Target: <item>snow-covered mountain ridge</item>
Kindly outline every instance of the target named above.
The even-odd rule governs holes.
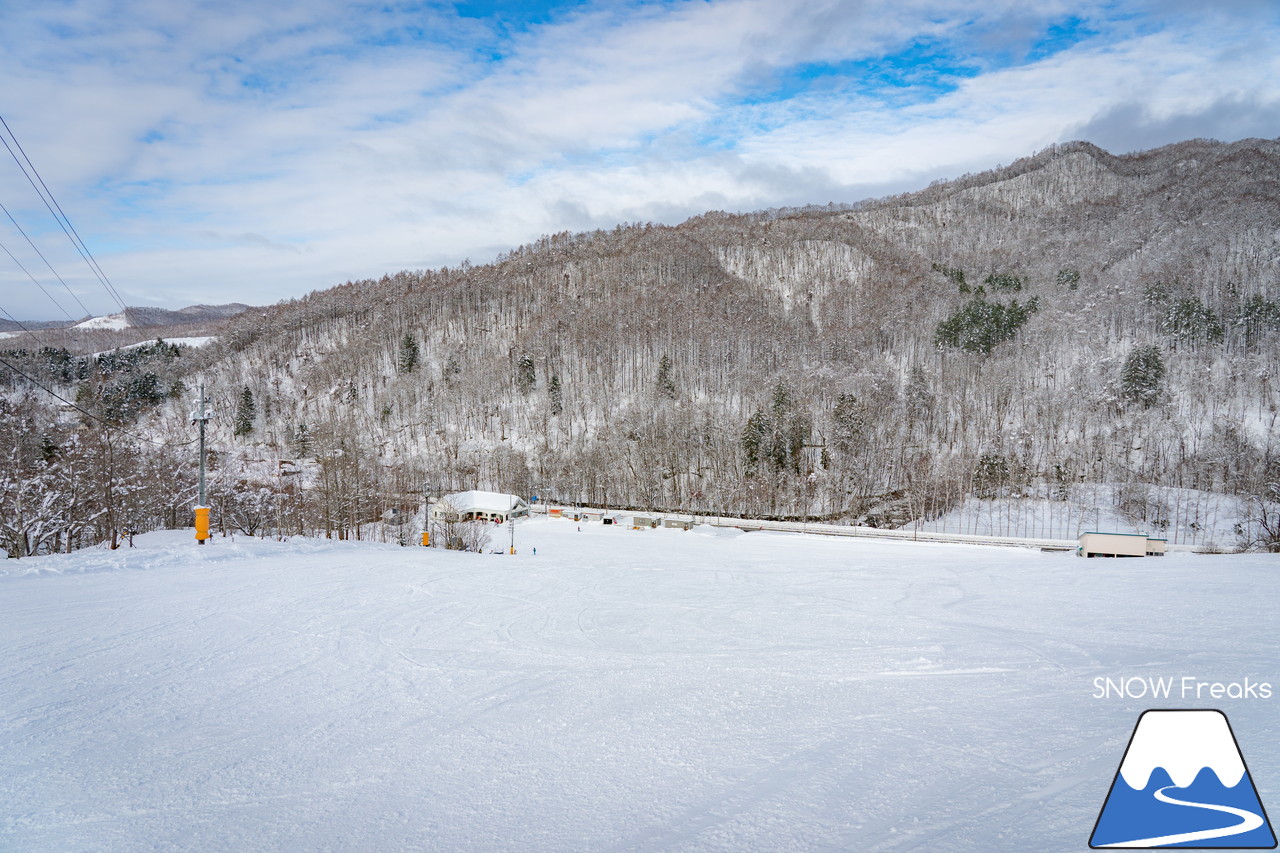
[[[399,274],[348,284],[233,321],[205,376],[229,413],[247,387],[262,412],[244,441],[288,457],[359,441],[385,464],[414,465],[423,478],[457,488],[484,486],[590,501],[787,516],[814,515],[892,523],[946,511],[967,495],[1050,495],[1084,482],[1202,489],[1252,495],[1280,477],[1275,366],[1280,360],[1280,154],[1275,140],[1196,141],[1117,157],[1084,142],[1059,145],[1002,169],[855,206],[773,211],[750,215],[707,214],[675,227],[635,225],[604,232],[553,235],[483,266]],[[1161,508],[1133,506],[1143,522],[1161,523]]]
[[[1280,391],[1274,377],[1280,349],[1280,154],[1274,140],[1193,141],[1117,157],[1084,142],[1058,145],[1006,167],[881,200],[741,215],[712,212],[673,227],[639,223],[591,233],[551,235],[484,265],[396,274],[340,286],[226,320],[216,343],[195,352],[146,348],[92,369],[58,353],[27,353],[23,365],[73,398],[178,445],[191,439],[189,394],[202,382],[219,414],[210,432],[222,505],[259,494],[283,529],[347,535],[389,509],[414,510],[429,494],[477,488],[603,506],[890,526],[935,524],[1012,535],[1028,501],[1065,538],[1117,514],[1136,530],[1194,545],[1280,547]],[[142,527],[186,514],[191,475],[185,471]],[[32,419],[24,434],[50,433],[49,414]],[[36,466],[45,452],[37,443],[24,451]]]

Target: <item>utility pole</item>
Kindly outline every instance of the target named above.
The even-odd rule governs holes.
[[[205,475],[206,467],[206,425],[212,414],[205,398],[203,382],[199,386],[199,397],[196,410],[191,414],[192,424],[198,424],[199,432],[199,471],[198,504],[194,509],[195,517],[196,539],[200,545],[206,544],[209,537],[209,515],[210,509],[207,504]]]

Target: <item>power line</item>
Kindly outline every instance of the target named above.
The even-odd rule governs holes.
[[[37,186],[2,134],[0,138],[6,148],[51,213],[75,248],[110,295],[122,310],[128,310],[118,292],[85,244],[25,151],[1,114],[0,123],[9,136],[43,189],[43,194]],[[52,209],[56,207],[57,213]]]
[[[46,342],[38,337],[33,330],[29,329],[24,323],[16,318],[2,306],[0,306],[0,313],[2,313],[11,321],[29,335],[38,343],[42,345],[47,345]],[[0,248],[4,248],[1,244]]]
[[[62,285],[67,292],[80,306],[84,312],[84,317],[92,317],[93,315],[72,291],[43,254],[17,222],[5,206],[0,202],[0,208],[19,232],[26,239],[28,243]]]
[[[161,446],[179,447],[194,443],[197,439],[179,443],[159,442],[129,432],[116,425],[102,419],[73,402],[67,400],[32,377],[0,357],[0,362],[13,371],[55,398],[108,427],[136,439]],[[28,328],[22,321],[18,320],[1,305],[0,312],[13,322],[40,344],[47,345],[45,341],[41,340],[32,329]]]
[[[3,243],[0,243],[0,247],[14,262],[37,286],[62,313],[68,317],[74,324],[76,321],[70,314],[44,287],[8,249]]]
[[[140,441],[163,447],[177,447],[186,446],[194,443],[199,439],[194,439],[184,442],[161,442],[133,433],[90,412],[74,402],[68,400],[44,385],[33,377],[16,367],[0,356],[0,363],[55,398],[108,428]]]
[[[14,134],[1,115],[0,123],[9,134],[31,171],[30,174],[1,133],[0,141],[6,148],[50,213],[99,281],[122,310],[127,309],[118,293],[102,271],[74,228],[29,158]],[[38,188],[31,176],[32,172],[41,184]],[[54,213],[54,206],[58,212]]]

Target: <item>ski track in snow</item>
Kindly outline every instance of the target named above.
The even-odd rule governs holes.
[[[139,536],[138,547],[6,562],[0,583],[0,850],[190,850],[727,851],[731,850],[1048,851],[1084,849],[1143,701],[1092,698],[1095,676],[1188,674],[1204,680],[1273,680],[1274,557],[1173,555],[1159,560],[1082,561],[1069,554],[755,533],[730,537],[671,530],[633,531],[536,519],[517,526],[518,556],[469,555],[364,543],[222,539],[198,549],[183,531]],[[1227,706],[1265,803],[1280,765],[1272,705],[1264,700]]]

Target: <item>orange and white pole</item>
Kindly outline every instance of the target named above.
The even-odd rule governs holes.
[[[205,479],[206,461],[206,424],[212,415],[205,400],[203,382],[199,387],[200,393],[197,410],[192,414],[192,421],[199,425],[199,480],[198,503],[194,509],[195,521],[195,538],[200,545],[205,544],[210,537],[209,530],[209,519],[210,509],[207,504]]]

